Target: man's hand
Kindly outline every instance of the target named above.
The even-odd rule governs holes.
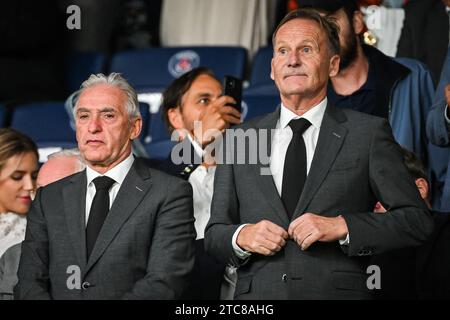
[[[204,148],[226,129],[230,127],[231,124],[241,124],[241,114],[238,110],[231,106],[225,105],[236,101],[231,97],[227,96],[221,96],[214,101],[201,112],[199,121],[202,123],[201,132],[194,129],[194,134],[195,138],[201,145]]]
[[[289,226],[288,233],[291,238],[298,243],[302,250],[306,250],[316,241],[328,242],[345,239],[348,233],[347,225],[343,217],[339,216],[330,218],[321,216],[311,213],[305,213],[293,221]]]
[[[253,253],[257,253],[268,256],[273,255],[280,250],[286,244],[286,240],[288,237],[288,233],[281,227],[267,220],[263,220],[255,224],[249,224],[242,228],[237,237],[236,242],[239,247],[245,250]]]

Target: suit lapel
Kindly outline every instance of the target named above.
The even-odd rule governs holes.
[[[66,218],[67,226],[77,257],[79,261],[79,265],[84,267],[86,264],[86,240],[85,227],[86,193],[87,185],[86,170],[73,176],[63,188],[63,195],[64,211]]]
[[[86,269],[87,273],[103,254],[123,225],[128,219],[140,203],[151,187],[150,172],[139,159],[135,159],[134,163],[126,177],[115,199],[102,228],[96,242],[90,257]]]
[[[270,164],[263,164],[259,160],[256,165],[251,165],[257,178],[258,183],[257,184],[261,190],[264,196],[284,224],[288,226],[289,222],[288,217],[275,185],[272,174],[270,172]],[[257,129],[262,129],[267,130],[267,137],[266,142],[267,146],[267,156],[271,156],[272,130],[275,129],[280,115],[280,107],[278,107],[276,111],[264,118],[256,125]],[[258,136],[259,147],[264,141],[260,140],[261,136]]]
[[[321,126],[318,140],[308,176],[302,193],[293,216],[293,220],[305,211],[310,202],[325,178],[335,159],[341,148],[347,133],[347,129],[340,124],[341,123],[346,121],[345,113],[329,104],[328,103]]]

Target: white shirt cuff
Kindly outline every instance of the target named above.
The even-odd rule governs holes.
[[[449,119],[448,114],[450,114],[449,110],[449,106],[447,105],[444,110],[444,117],[447,123],[447,125],[450,125],[450,117]]]
[[[245,259],[251,256],[251,253],[247,251],[241,249],[236,243],[237,237],[242,228],[246,226],[248,224],[244,224],[238,227],[238,228],[233,235],[232,240],[232,245],[235,253],[239,258],[244,260]]]
[[[348,246],[350,242],[349,235],[348,233],[346,237],[344,240],[339,240],[340,245],[343,246]]]

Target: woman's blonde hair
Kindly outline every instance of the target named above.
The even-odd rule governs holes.
[[[39,159],[37,147],[35,143],[27,136],[13,129],[9,128],[0,128],[0,173],[9,159],[14,156],[22,154],[28,152],[32,152],[36,155],[37,159]]]

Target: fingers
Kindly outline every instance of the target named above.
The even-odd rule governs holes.
[[[275,235],[276,235],[282,238],[283,239],[288,239],[289,236],[287,232],[281,227],[269,221],[265,220],[263,221],[267,222],[266,225],[266,226],[269,231]]]
[[[235,115],[223,114],[222,117],[223,120],[227,123],[228,127],[232,124],[237,125],[241,123],[241,121],[240,117],[236,117]]]
[[[226,115],[231,116],[240,120],[241,114],[235,107],[231,106],[225,105],[220,110],[223,115]]]
[[[300,246],[302,250],[306,250],[315,242],[321,239],[324,235],[325,230],[322,228],[321,221],[323,217],[313,214],[309,213],[305,213],[291,223],[288,230],[289,232],[289,236]]]
[[[200,120],[202,124],[204,130],[213,129],[222,130],[228,128],[232,124],[241,124],[241,113],[235,108],[231,106],[227,106],[226,104],[235,102],[233,98],[225,96],[222,96],[213,101],[212,103],[203,110],[200,116]]]
[[[339,239],[343,239],[348,232],[348,228],[346,224],[345,220],[342,216],[334,217],[326,217],[310,213],[306,213],[294,220],[288,228],[289,236],[296,241],[301,248],[305,250],[316,241],[323,241],[328,242],[335,241]]]
[[[303,224],[305,220],[307,213],[304,214],[297,218],[293,221],[291,223],[289,226],[288,231],[288,235],[292,238],[293,238],[295,231],[295,230]]]
[[[300,236],[296,242],[297,242],[301,249],[302,250],[306,250],[314,243],[320,239],[320,234],[316,232],[311,232],[313,233],[305,233],[308,235],[304,236]]]
[[[264,220],[256,224],[248,225],[244,227],[238,235],[237,240],[237,244],[242,248],[248,251],[265,255],[272,255],[281,250],[286,243],[288,235],[286,231],[272,222]]]
[[[266,236],[259,234],[261,235],[257,235],[255,241],[254,245],[256,249],[260,251],[258,252],[265,255],[272,255],[281,250],[282,248],[285,244],[285,240],[283,239],[270,239]]]
[[[215,100],[209,107],[210,108],[215,111],[219,112],[222,116],[226,116],[241,120],[240,119],[241,117],[241,113],[234,107],[229,105],[231,104],[235,104],[236,102],[232,97],[226,96],[222,96]]]

